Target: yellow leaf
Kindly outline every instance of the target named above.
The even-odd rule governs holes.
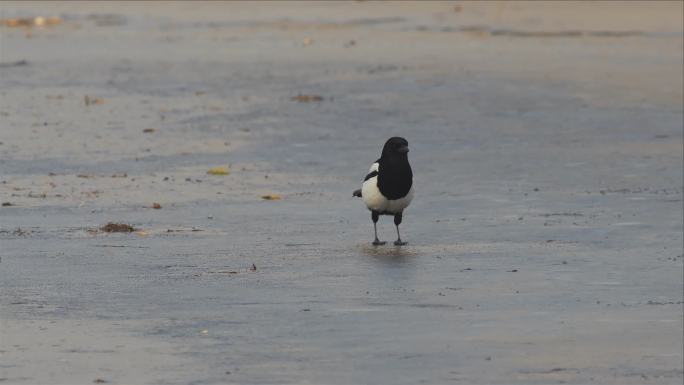
[[[212,167],[214,168],[210,168],[207,172],[207,174],[212,175],[229,175],[230,173],[229,169],[226,167]]]

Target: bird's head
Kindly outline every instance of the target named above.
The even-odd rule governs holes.
[[[403,156],[405,157],[409,150],[407,140],[401,137],[393,137],[388,139],[384,146],[382,153],[382,157],[395,156]]]

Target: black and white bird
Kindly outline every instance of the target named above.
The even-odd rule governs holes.
[[[410,203],[413,197],[412,170],[409,163],[407,154],[409,150],[407,140],[401,137],[391,137],[385,144],[380,158],[372,164],[365,178],[361,189],[354,191],[353,196],[361,197],[368,208],[371,212],[371,216],[374,226],[375,239],[372,245],[382,245],[386,243],[379,240],[377,234],[377,222],[380,215],[393,215],[398,238],[393,244],[399,246],[407,244],[400,239],[399,226],[402,220],[403,211]]]

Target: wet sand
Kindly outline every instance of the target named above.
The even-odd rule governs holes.
[[[682,236],[682,3],[367,3],[39,3],[1,3],[0,19],[60,16],[58,25],[23,27],[0,26],[0,312],[0,382],[16,384],[89,384],[100,380],[115,384],[553,384],[680,384],[682,380],[683,285]],[[408,138],[417,194],[401,225],[407,247],[373,247],[370,215],[352,195],[388,136]],[[132,224],[134,233],[108,233],[97,229],[111,222]],[[383,218],[378,228],[382,239],[390,241],[396,236],[390,218]],[[230,175],[207,175],[212,167],[229,167]]]

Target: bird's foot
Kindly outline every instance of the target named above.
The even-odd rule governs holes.
[[[372,243],[372,245],[376,246],[383,245],[384,245],[388,242],[377,240],[379,239],[375,239]]]
[[[394,245],[397,246],[403,246],[408,244],[408,242],[399,240],[398,240],[394,242]]]

